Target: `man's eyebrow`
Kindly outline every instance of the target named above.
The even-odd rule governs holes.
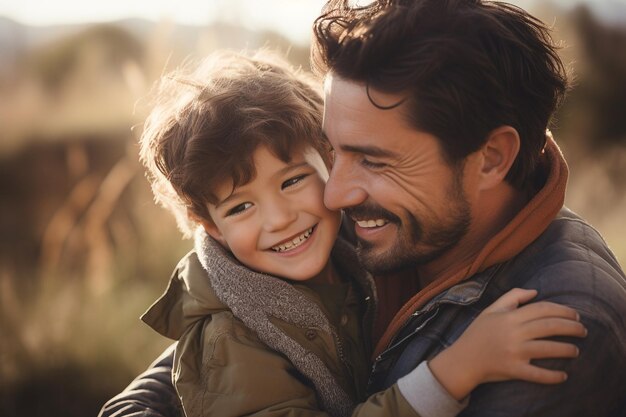
[[[398,154],[389,150],[380,148],[376,146],[356,145],[340,145],[340,149],[345,152],[356,153],[377,157],[390,158],[397,158],[400,156]]]

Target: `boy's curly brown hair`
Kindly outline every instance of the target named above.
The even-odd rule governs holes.
[[[190,237],[198,219],[210,220],[206,203],[215,203],[214,187],[224,181],[232,181],[233,188],[253,180],[256,171],[251,157],[259,145],[267,146],[280,160],[288,162],[294,150],[309,145],[319,152],[328,165],[330,155],[321,129],[323,109],[319,83],[309,74],[292,66],[276,52],[262,50],[253,54],[222,51],[214,53],[193,69],[188,65],[162,77],[157,87],[155,104],[146,121],[140,140],[140,158],[145,167],[157,202],[171,211],[185,237]]]

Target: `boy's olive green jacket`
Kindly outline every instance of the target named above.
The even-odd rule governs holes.
[[[294,283],[251,271],[238,263],[206,234],[197,236],[196,249],[181,260],[173,274],[167,290],[141,318],[163,336],[177,340],[172,378],[187,417],[265,416],[417,416],[395,385],[357,405],[364,400],[365,385],[369,374],[370,330],[375,307],[375,294],[371,277],[360,269],[352,247],[340,238],[333,249],[332,258],[345,282],[337,284]]]

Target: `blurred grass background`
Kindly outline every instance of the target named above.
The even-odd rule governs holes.
[[[284,51],[292,62],[308,69],[308,44],[296,44],[283,34],[249,29],[222,21],[197,27],[133,19],[104,24],[31,27],[0,16],[0,245],[0,416],[77,416],[96,415],[101,405],[140,372],[170,343],[139,322],[138,317],[164,289],[173,266],[192,244],[182,240],[170,215],[155,205],[137,158],[137,140],[147,109],[144,99],[158,76],[188,57],[202,57],[217,48],[251,49],[266,45]],[[573,67],[577,81],[559,114],[553,130],[570,163],[571,174],[566,203],[599,229],[623,265],[626,261],[626,192],[626,21],[600,19],[585,4],[565,10],[544,2],[532,12],[555,27],[555,38],[564,41],[563,58]]]

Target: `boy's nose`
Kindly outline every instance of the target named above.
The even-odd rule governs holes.
[[[269,205],[268,205],[264,211],[264,229],[269,232],[279,231],[287,227],[297,219],[297,212],[288,202],[282,201],[276,201]]]

